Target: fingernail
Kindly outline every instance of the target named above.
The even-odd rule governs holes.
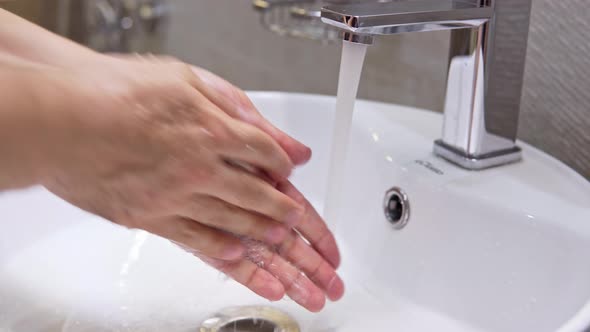
[[[284,288],[280,281],[274,277],[269,274],[268,275],[264,273],[259,275],[264,276],[259,279],[256,285],[253,286],[252,290],[258,289],[257,293],[267,299],[271,301],[278,301],[282,299],[285,294]]]
[[[266,232],[265,236],[266,240],[272,244],[277,244],[281,242],[285,239],[287,232],[287,231],[284,227],[280,226],[273,226]]]
[[[328,284],[326,288],[326,292],[328,296],[328,298],[332,301],[337,301],[343,297],[345,288],[343,281],[336,274]]]
[[[290,227],[295,227],[300,222],[303,217],[303,212],[301,209],[297,209],[288,213],[285,219],[285,223]]]
[[[319,293],[314,294],[309,301],[309,303],[306,307],[312,312],[316,313],[321,311],[324,308],[326,300],[325,296],[323,293],[319,292]]]
[[[306,164],[310,161],[312,156],[312,151],[310,147],[304,146],[304,151],[302,152],[302,156],[303,156],[299,161],[298,166],[302,166]]]
[[[244,246],[240,244],[234,244],[229,246],[224,250],[222,255],[224,260],[236,260],[242,257],[243,257],[245,250]]]
[[[269,287],[269,294],[270,292],[268,299],[271,301],[277,301],[281,300],[284,296],[284,288],[280,282],[279,283],[276,279],[268,283]]]

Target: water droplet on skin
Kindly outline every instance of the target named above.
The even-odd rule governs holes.
[[[240,240],[247,248],[245,256],[246,258],[261,268],[265,268],[264,252],[268,249],[266,245],[262,242],[245,237]]]

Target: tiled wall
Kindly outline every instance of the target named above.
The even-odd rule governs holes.
[[[532,22],[530,28],[520,126],[520,137],[555,156],[568,164],[590,180],[590,3],[586,0],[533,0]]]
[[[249,0],[172,0],[175,7],[166,48],[168,52],[218,73],[246,89],[296,91],[327,94],[335,94],[340,51],[338,45],[323,45],[315,42],[281,37],[267,31],[260,25],[257,13],[253,11]],[[559,158],[585,176],[590,179],[590,56],[590,22],[590,7],[586,0],[534,0],[519,134],[521,138]],[[378,39],[376,45],[370,48],[359,92],[360,97],[408,105],[441,111],[445,86],[448,41],[448,33],[433,32],[392,36]]]

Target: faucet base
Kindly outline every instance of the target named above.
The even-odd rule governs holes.
[[[479,170],[516,162],[522,159],[521,149],[517,146],[507,149],[480,155],[469,155],[445,143],[441,140],[435,140],[433,150],[434,154],[463,168],[470,170]]]

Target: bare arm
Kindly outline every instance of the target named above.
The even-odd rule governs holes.
[[[33,62],[64,68],[95,63],[100,63],[102,55],[92,50],[42,28],[5,10],[0,9],[0,58],[3,53]],[[276,128],[259,114],[243,91],[217,76],[203,69],[194,67],[195,74],[210,86],[208,96],[219,106],[228,112],[233,117],[249,123],[261,129],[273,137],[287,152],[295,164],[299,165],[308,161],[311,156],[311,150]]]
[[[11,54],[34,62],[58,66],[64,66],[71,65],[72,61],[79,61],[88,57],[94,57],[96,53],[87,48],[49,31],[5,10],[0,9],[0,52]]]
[[[43,172],[53,163],[50,152],[59,132],[59,127],[64,125],[65,118],[57,114],[62,112],[58,106],[55,96],[63,95],[64,91],[59,86],[58,82],[47,75],[42,74],[32,66],[14,61],[0,60],[0,190],[27,186],[39,182]]]

